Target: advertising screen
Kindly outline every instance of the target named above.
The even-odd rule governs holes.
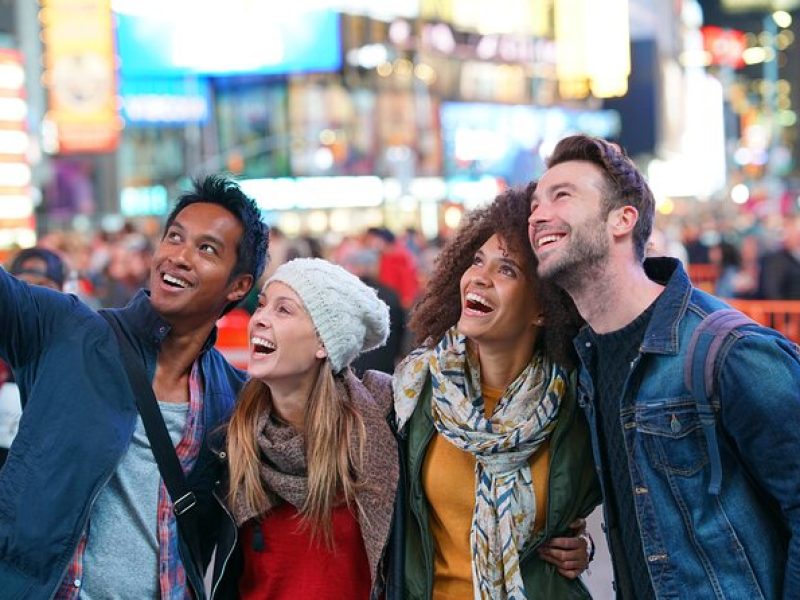
[[[339,14],[330,10],[295,8],[285,4],[277,11],[273,2],[254,2],[247,0],[227,0],[223,3],[206,0],[115,0],[112,5],[116,21],[117,40],[122,78],[197,75],[217,76],[237,74],[274,74],[335,71],[341,67],[341,42]]]
[[[557,107],[537,107],[521,105],[505,105],[474,103],[442,103],[441,123],[444,152],[444,172],[449,181],[479,181],[488,176],[500,179],[504,185],[520,185],[540,176],[544,169],[544,161],[561,138],[571,134],[580,133],[612,139],[618,136],[620,128],[620,115],[614,110],[576,110]]]

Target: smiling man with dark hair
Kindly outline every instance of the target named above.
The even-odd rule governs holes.
[[[269,235],[255,203],[230,179],[212,176],[195,183],[193,191],[180,198],[152,260],[149,293],[142,289],[125,308],[98,314],[72,296],[23,283],[0,270],[0,355],[9,362],[18,380],[24,409],[19,429],[0,477],[0,589],[6,598],[204,598],[203,571],[209,561],[219,515],[212,491],[223,467],[209,446],[209,438],[229,416],[245,375],[230,366],[214,347],[216,319],[245,296],[264,270]],[[146,430],[138,410],[148,392],[135,395],[127,375],[136,362],[153,391],[156,419],[160,416],[189,491],[189,502],[173,501],[155,458],[150,427]],[[189,531],[175,514],[184,510],[204,527]],[[133,359],[123,360],[126,351]]]

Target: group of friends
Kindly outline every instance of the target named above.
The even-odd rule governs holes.
[[[390,375],[370,370],[359,379],[349,367],[358,355],[386,343],[389,309],[358,277],[323,259],[296,259],[278,266],[264,284],[249,325],[250,354],[247,374],[231,367],[214,347],[216,320],[245,297],[264,272],[269,235],[256,206],[231,179],[210,175],[177,200],[153,258],[149,284],[125,308],[94,311],[72,295],[23,281],[38,268],[18,269],[17,278],[0,269],[0,355],[12,368],[23,408],[19,429],[0,473],[0,592],[3,599],[216,598],[458,599],[589,598],[581,577],[594,551],[583,520],[601,501],[618,598],[800,598],[800,358],[796,344],[752,322],[714,340],[716,356],[705,375],[716,385],[706,404],[698,401],[685,377],[694,331],[725,304],[693,288],[679,260],[643,257],[653,224],[654,200],[646,181],[619,145],[578,134],[558,143],[539,182],[504,191],[487,206],[471,211],[441,252],[428,285],[408,321],[417,346]],[[178,499],[165,481],[152,427],[143,420],[145,395],[135,386],[132,363],[145,374],[188,491]]]

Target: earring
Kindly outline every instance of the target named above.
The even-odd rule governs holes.
[[[319,348],[316,352],[316,357],[320,359],[323,359],[327,357],[327,353],[324,348]]]

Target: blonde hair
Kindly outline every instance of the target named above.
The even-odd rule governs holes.
[[[366,429],[362,418],[346,397],[340,396],[329,364],[325,361],[321,363],[304,414],[304,432],[307,473],[307,496],[300,511],[304,524],[309,526],[313,537],[321,536],[329,547],[333,545],[331,513],[334,507],[342,500],[361,514],[362,510],[355,493],[360,489]],[[227,442],[229,466],[229,503],[243,505],[250,513],[263,514],[267,507],[267,491],[260,477],[260,453],[257,441],[257,424],[262,413],[272,411],[272,397],[269,387],[261,381],[252,379],[243,388],[229,424]],[[355,436],[356,442],[352,446],[349,441]]]

